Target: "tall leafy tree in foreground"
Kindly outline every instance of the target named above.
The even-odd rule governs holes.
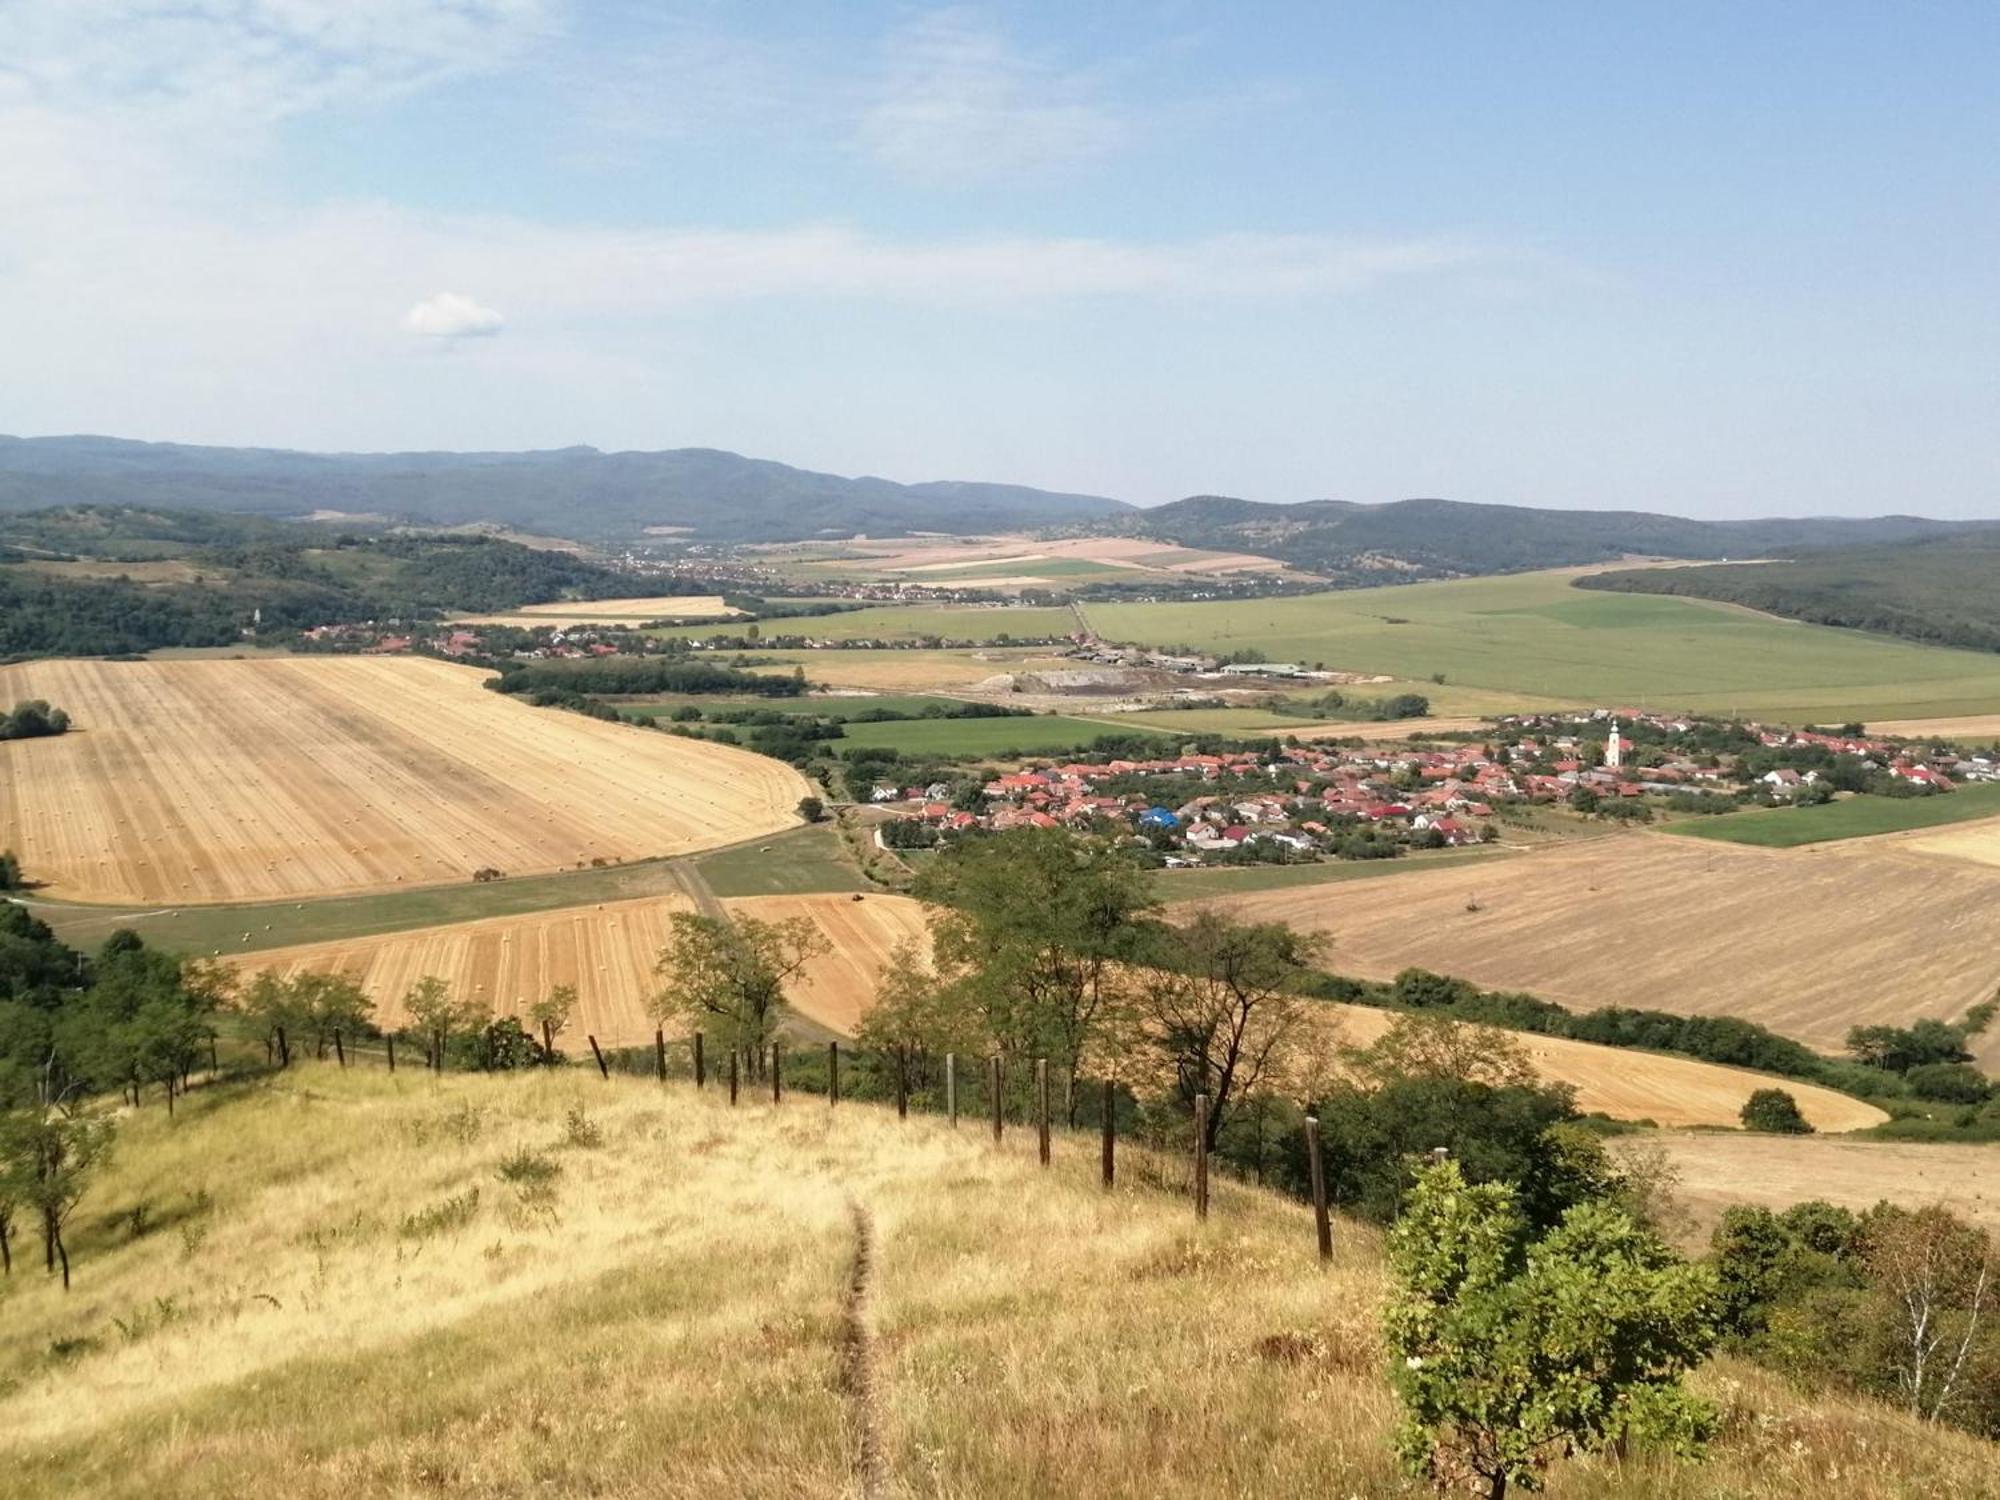
[[[1312,1002],[1297,992],[1325,947],[1324,939],[1277,923],[1249,923],[1206,909],[1181,926],[1166,930],[1152,952],[1153,964],[1138,977],[1143,1027],[1172,1070],[1174,1091],[1190,1110],[1197,1095],[1208,1096],[1207,1145],[1213,1151],[1225,1125],[1239,1105],[1270,1087],[1314,1038]]]
[[[1062,830],[1029,829],[965,842],[944,853],[920,878],[915,894],[937,909],[932,922],[933,945],[940,971],[966,975],[962,993],[996,1047],[1013,1058],[1048,1056],[1063,1077],[1066,1112],[1074,1122],[1077,1077],[1100,1040],[1116,1031],[1132,1007],[1132,962],[1152,929],[1146,918],[1156,903],[1144,871],[1111,846],[1096,840],[1079,842]]]
[[[28,1208],[39,1222],[44,1242],[46,1269],[53,1275],[59,1267],[64,1290],[70,1287],[70,1260],[62,1232],[85,1195],[93,1174],[109,1154],[114,1132],[113,1121],[99,1113],[52,1104],[35,1110],[14,1112],[0,1122],[0,1198]],[[11,1249],[5,1258],[11,1272]]]
[[[1636,1440],[1661,1444],[1686,1457],[1698,1454],[1715,1421],[1711,1408],[1684,1388],[1681,1378],[1712,1349],[1717,1336],[1711,1310],[1717,1289],[1710,1269],[1683,1261],[1616,1207],[1598,1201],[1573,1207],[1549,1232],[1535,1239],[1506,1184],[1468,1185],[1454,1162],[1424,1168],[1388,1241],[1393,1286],[1383,1315],[1393,1380],[1403,1413],[1394,1440],[1406,1468],[1444,1490],[1470,1490],[1500,1500],[1512,1485],[1532,1490],[1556,1459]]]
[[[660,952],[654,969],[664,982],[649,1002],[649,1012],[658,1023],[677,1016],[714,1034],[727,1046],[757,1058],[771,1041],[786,1010],[786,992],[812,959],[830,950],[829,945],[810,921],[802,917],[774,923],[751,917],[722,918],[681,911],[670,918],[669,942]]]
[[[923,942],[907,939],[895,948],[869,1012],[860,1025],[856,1039],[864,1049],[886,1059],[903,1090],[912,1089],[918,1072],[932,1060],[950,1052],[975,1050],[982,1042],[975,1014],[962,1002],[961,976],[939,975],[928,960]]]
[[[490,1006],[477,998],[454,998],[447,982],[435,975],[425,975],[414,981],[403,997],[401,1004],[409,1029],[422,1040],[430,1067],[443,1070],[452,1037],[478,1028],[490,1017]]]
[[[539,1031],[544,1052],[552,1058],[555,1053],[555,1040],[570,1022],[578,997],[577,987],[573,985],[557,985],[529,1007],[529,1017]]]

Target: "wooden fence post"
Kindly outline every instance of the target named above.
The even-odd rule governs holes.
[[[1101,1171],[1103,1187],[1109,1191],[1115,1184],[1115,1088],[1108,1079],[1102,1083],[1101,1114]]]
[[[1038,1155],[1040,1164],[1044,1167],[1049,1166],[1051,1158],[1050,1127],[1050,1102],[1047,1058],[1038,1058],[1036,1064],[1037,1116],[1038,1134]]]
[[[1318,1118],[1308,1115],[1304,1124],[1311,1192],[1317,1236],[1318,1256],[1323,1263],[1331,1260],[1333,1252],[1332,1228],[1329,1214]]]
[[[695,1031],[692,1041],[694,1082],[698,1090],[705,1086],[704,1034],[700,1031]]]
[[[341,1032],[336,1028],[333,1033],[333,1039],[339,1068],[344,1069],[346,1065],[345,1060],[343,1040]]]
[[[955,1053],[947,1053],[945,1060],[946,1092],[948,1119],[952,1128],[956,1128],[958,1123],[958,1109]]]
[[[592,1035],[587,1035],[587,1039],[594,1056],[602,1078],[608,1081],[608,1066],[596,1038]]]
[[[829,1041],[828,1046],[829,1080],[829,1105],[838,1104],[840,1085],[839,1078],[840,1066],[839,1047],[837,1041]]]
[[[1205,1092],[1196,1096],[1194,1117],[1195,1133],[1194,1151],[1195,1183],[1195,1205],[1198,1220],[1207,1219],[1209,1205],[1207,1132],[1209,1116],[1209,1096]]]
[[[217,1036],[212,1030],[209,1036],[211,1063],[211,1075],[218,1077],[220,1072]]]
[[[284,1028],[280,1025],[276,1030],[278,1046],[279,1064],[280,1068],[289,1068],[290,1054],[287,1036]]]
[[[388,1069],[392,1074],[396,1071],[395,1048],[395,1032],[386,1032],[385,1037]]]
[[[656,1028],[656,1069],[658,1081],[664,1084],[667,1079],[666,1047],[663,1028]]]
[[[775,1105],[782,1101],[782,1057],[780,1045],[774,1039],[770,1051],[770,1058],[772,1093],[772,1101]]]
[[[729,1057],[728,1084],[730,1105],[734,1107],[738,1101],[739,1069],[739,1049],[732,1047]]]
[[[1002,1089],[1003,1077],[1001,1058],[997,1054],[991,1061],[991,1100],[993,1137],[996,1145],[1002,1141],[1004,1128],[1003,1117]]]
[[[896,1085],[895,1094],[897,1111],[899,1119],[907,1119],[908,1101],[907,1059],[899,1054],[896,1061],[895,1080]]]

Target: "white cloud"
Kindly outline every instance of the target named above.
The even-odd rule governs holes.
[[[448,340],[496,335],[503,328],[504,320],[501,314],[460,293],[442,291],[413,305],[405,315],[403,325],[409,332],[423,336]]]
[[[932,183],[1020,173],[1104,155],[1125,143],[1130,127],[1085,73],[1065,70],[1026,55],[966,9],[954,8],[931,13],[890,36],[881,96],[863,115],[857,137],[862,148],[881,164],[905,176]]]
[[[378,97],[505,65],[556,27],[558,0],[14,0],[0,8],[0,81],[11,80],[41,100],[61,107],[116,105],[233,117],[282,118],[346,99]]]

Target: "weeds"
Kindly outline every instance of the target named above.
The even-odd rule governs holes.
[[[175,1297],[155,1297],[152,1307],[139,1309],[129,1320],[113,1317],[112,1322],[127,1343],[136,1343],[177,1322],[186,1316]]]
[[[476,1186],[404,1218],[399,1225],[399,1236],[404,1239],[422,1241],[436,1236],[458,1232],[469,1226],[477,1214],[480,1196],[479,1190]]]
[[[566,1113],[564,1123],[564,1144],[569,1147],[583,1149],[596,1149],[604,1144],[605,1136],[602,1127],[588,1115],[581,1106],[573,1106]]]

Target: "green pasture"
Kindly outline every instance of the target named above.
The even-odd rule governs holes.
[[[1801,808],[1772,808],[1676,822],[1664,830],[1678,836],[1707,839],[1771,848],[1787,848],[1858,837],[1934,827],[2000,815],[2000,785],[1986,784],[1961,788],[1949,794],[1907,798],[1863,796]]]
[[[742,695],[679,694],[650,696],[643,699],[608,698],[604,700],[626,715],[651,719],[670,718],[675,709],[688,705],[705,711],[742,709],[765,710],[845,721],[874,710],[918,714],[932,707],[953,707],[958,700],[936,695],[805,695],[794,698],[773,698]]]
[[[1154,894],[1166,902],[1201,900],[1258,892],[1378,878],[1503,857],[1508,851],[1493,845],[1406,855],[1394,860],[1336,861],[1300,865],[1238,866],[1156,872],[1151,881]]]
[[[833,891],[842,892],[872,889],[856,868],[832,823],[827,822],[697,857],[694,864],[713,894],[724,898]]]
[[[1815,722],[1970,713],[2000,708],[2000,656],[1931,647],[1863,633],[1794,623],[1707,601],[1578,591],[1564,571],[1225,602],[1088,605],[1088,619],[1108,640],[1186,645],[1217,652],[1255,647],[1271,659],[1391,675],[1420,685],[1440,673],[1448,685],[1561,700],[1745,715],[1779,721]]]
[[[1059,714],[1021,717],[900,721],[879,723],[849,723],[838,748],[884,746],[912,755],[994,755],[1009,750],[1038,754],[1084,748],[1101,736],[1123,733],[1156,736],[1166,746],[1169,737],[1138,723],[1125,729],[1120,721],[1078,719]]]
[[[986,641],[1004,634],[1017,638],[1061,637],[1076,630],[1076,621],[1068,609],[975,604],[925,606],[891,605],[839,614],[766,622],[761,628],[765,635],[797,634],[835,640],[952,638]],[[665,628],[654,634],[697,639],[742,633],[742,625],[707,623]]]

